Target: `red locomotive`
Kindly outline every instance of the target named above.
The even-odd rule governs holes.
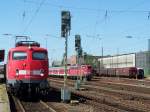
[[[86,78],[87,80],[91,80],[92,76],[92,67],[89,65],[82,65],[80,66],[68,66],[67,69],[67,76],[74,79],[75,77],[76,79],[79,75],[79,78],[81,75],[82,78]],[[50,68],[49,69],[49,75],[52,76],[58,76],[56,77],[64,76],[65,71],[64,73],[64,67],[52,67]]]
[[[47,76],[48,78],[48,53],[46,49],[40,47],[40,44],[34,41],[20,41],[16,43],[16,47],[9,50],[8,55],[7,65],[6,70],[6,80],[9,91],[10,90],[13,92],[17,93],[22,91],[27,90],[32,93],[34,92],[38,92],[45,91],[48,87]]]
[[[123,77],[134,78],[138,78],[140,79],[144,78],[144,70],[140,68],[132,67],[126,67],[122,68],[105,68],[97,70],[97,74],[101,76],[118,76]]]

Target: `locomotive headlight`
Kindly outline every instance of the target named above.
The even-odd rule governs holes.
[[[42,73],[39,75],[44,76],[44,74]]]
[[[40,71],[40,75],[43,76],[44,76],[44,70],[42,68]]]
[[[31,50],[31,46],[29,44],[28,48]]]
[[[19,70],[17,68],[16,70],[16,76],[20,75],[19,74]]]

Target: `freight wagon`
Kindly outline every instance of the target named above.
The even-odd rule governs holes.
[[[144,70],[142,68],[130,67],[126,67],[122,68],[102,68],[104,69],[100,68],[102,69],[97,69],[96,72],[97,75],[111,77],[109,76],[116,77],[117,76],[122,77],[135,78],[139,78],[140,79],[144,78]]]

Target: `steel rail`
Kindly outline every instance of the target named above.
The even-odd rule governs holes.
[[[44,106],[50,110],[50,112],[58,112],[52,108],[46,103],[41,100],[40,99],[40,103]]]
[[[22,104],[19,99],[12,95],[12,97],[15,103],[16,102],[19,106],[19,107],[21,110],[21,112],[26,112]]]
[[[110,106],[114,106],[114,107],[128,111],[130,111],[134,110],[138,112],[145,112],[150,111],[149,109],[142,107],[137,107],[131,104],[127,104],[119,101],[120,102],[113,100],[108,99],[110,98],[103,98],[94,96],[90,94],[85,94],[84,92],[78,91],[75,90],[70,88],[71,92],[82,97],[82,96],[86,98],[94,100],[94,101],[102,103],[107,104]],[[53,86],[54,86],[58,89],[60,89],[60,84],[56,83],[58,84],[55,83]]]

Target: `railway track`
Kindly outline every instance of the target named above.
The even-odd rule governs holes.
[[[134,79],[124,78],[120,77],[122,78],[118,77],[106,77],[94,76],[92,80],[95,81],[99,81],[112,82],[121,83],[129,85],[127,84],[131,85],[129,84],[134,85],[135,85],[143,87],[146,86],[144,87],[148,86],[149,88],[150,84],[150,80],[144,79]]]
[[[109,82],[111,81],[97,80],[98,81],[93,80],[92,81],[88,81],[86,84],[86,85],[91,86],[93,86],[90,88],[97,87],[103,87],[107,88],[106,87],[111,89],[112,88],[116,90],[121,90],[134,92],[138,93],[136,92],[141,93],[150,94],[150,86],[141,85],[133,84],[128,84],[120,82],[114,82],[116,81],[112,82],[114,81]],[[67,79],[69,80],[68,83],[69,84],[73,85],[75,82],[74,80]],[[62,79],[58,79],[56,78],[51,80],[55,81],[60,80],[63,84],[63,80]]]
[[[79,91],[81,92],[77,91],[76,91],[72,88],[70,88],[72,92],[73,93],[83,97],[85,97],[89,99],[91,99],[97,102],[106,104],[110,106],[112,106],[119,109],[127,111],[145,112],[146,112],[150,111],[150,109],[148,109],[148,106],[150,105],[146,105],[146,103],[144,100],[141,104],[141,101],[138,101],[140,98],[137,100],[136,100],[133,98],[132,97],[128,99],[123,97],[126,97],[124,96],[129,97],[127,93],[129,92],[126,92],[126,94],[119,96],[117,95],[119,94],[114,93],[116,94],[111,94],[112,91],[110,91],[108,92],[107,90],[107,95],[101,94],[106,92],[103,91],[102,90],[100,95],[97,91],[98,88],[96,88],[96,90],[93,85],[93,89],[95,89],[95,91],[96,92],[90,91],[83,91],[85,92]],[[62,82],[61,82],[57,81],[59,82],[55,82],[54,86],[55,84],[55,86],[58,85],[58,88],[62,86]],[[69,81],[68,84],[70,83]],[[57,84],[59,83],[59,85]]]
[[[51,107],[45,102],[41,100],[37,101],[23,101],[12,95],[10,97],[12,98],[11,102],[13,99],[14,105],[12,106],[14,106],[12,110],[11,108],[12,112],[58,112],[56,110]]]
[[[49,109],[50,112],[58,112],[56,110],[51,107],[46,103],[44,101],[40,100],[40,103],[44,106]]]
[[[69,88],[73,94],[78,95],[76,96],[82,97],[86,99],[89,99],[96,102],[102,104],[100,103],[105,104],[112,107],[117,108],[124,111],[128,111],[131,112],[129,111],[144,112],[149,112],[150,110],[148,107],[149,106],[142,105],[135,101],[125,100],[122,99],[122,100],[118,98],[118,99],[111,97],[110,95],[96,94],[96,92],[92,92],[88,91],[87,92],[83,91],[85,92],[81,91],[75,91],[73,88],[73,90],[70,88]],[[60,89],[61,85],[62,86],[61,84],[56,84],[55,82],[54,86],[55,84],[55,88]]]
[[[127,112],[127,111],[116,108],[108,105],[97,102],[93,100],[86,99],[86,102],[85,103],[89,105],[93,106],[93,110],[91,111],[97,112],[101,111],[102,112]],[[82,97],[80,96],[78,96],[74,94],[72,94],[72,96],[79,100],[79,102]],[[84,98],[83,97],[83,99],[84,99]]]
[[[119,91],[116,86],[115,83],[112,88],[110,85],[112,85],[111,82],[109,86],[108,86],[105,86],[108,84],[104,84],[103,86],[103,83],[98,81],[94,82],[91,81],[89,82],[85,85],[83,87],[88,89],[84,91],[78,91],[74,89],[74,81],[68,79],[67,85],[76,99],[81,99],[85,100],[85,101],[75,108],[73,108],[67,105],[62,104],[64,103],[58,103],[61,101],[56,101],[57,98],[61,96],[60,95],[52,94],[49,95],[48,98],[37,100],[39,101],[28,101],[20,100],[15,97],[11,98],[13,99],[15,104],[14,103],[15,108],[12,112],[58,112],[64,112],[73,111],[81,112],[80,109],[84,112],[84,111],[87,112],[87,110],[85,111],[85,110],[81,108],[79,109],[78,107],[81,107],[86,105],[89,110],[89,111],[98,112],[99,112],[100,109],[103,112],[109,112],[107,111],[116,112],[134,112],[132,111],[141,112],[149,112],[150,110],[149,108],[150,104],[150,99],[149,99],[145,96],[139,97],[138,93],[137,96],[137,98],[133,95],[136,95],[136,94],[133,93],[132,97],[129,93],[131,92],[126,91],[126,89]],[[63,79],[57,78],[52,78],[48,81],[50,81],[50,86],[60,91],[61,87],[63,87]],[[53,99],[47,99],[53,96],[55,100],[54,102]],[[110,86],[110,88],[109,89],[107,88]],[[125,93],[121,92],[124,91]]]
[[[95,81],[97,82],[92,81],[87,83],[90,85],[99,86],[103,87],[114,88],[118,90],[123,90],[135,92],[143,93],[150,94],[150,86],[143,86],[132,84],[127,84],[116,82],[102,81]]]
[[[12,106],[12,102],[14,103],[13,106],[11,109],[12,112],[26,112],[23,106],[21,103],[19,99],[12,95],[9,96],[12,98],[10,103],[11,103],[11,106]],[[13,109],[12,109],[13,108]]]
[[[10,109],[13,111],[11,112],[74,112],[72,111],[79,112],[87,112],[88,108],[86,108],[91,106],[87,104],[81,104],[73,106],[70,104],[62,103],[60,99],[60,92],[56,91],[52,91],[51,89],[51,92],[47,95],[49,96],[44,96],[39,98],[39,100],[35,100],[37,101],[30,99],[26,100],[26,98],[21,99],[21,100],[16,97],[12,96],[11,97],[12,99],[10,100],[11,104],[11,107],[14,107]],[[12,104],[13,103],[15,104]]]
[[[98,91],[103,92],[101,91],[106,92],[110,92],[115,94],[127,96],[127,95],[133,98],[137,98],[150,99],[150,88],[146,87],[147,88],[143,87],[139,87],[134,85],[126,85],[125,83],[125,85],[121,83],[121,84],[116,83],[102,82],[89,82],[85,85],[80,86],[82,87],[90,90],[97,90],[98,93]],[[68,86],[69,85],[73,87],[75,82],[76,81],[68,80],[67,84],[68,82]],[[59,81],[61,83],[63,83],[63,80],[61,79],[57,80],[59,79],[54,80],[56,79],[50,79],[53,81],[57,83]]]

